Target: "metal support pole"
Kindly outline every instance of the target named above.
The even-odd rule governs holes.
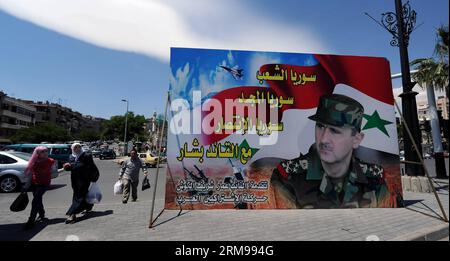
[[[411,133],[409,128],[404,118],[402,113],[400,111],[397,102],[395,102],[395,104],[400,115],[405,128],[413,143],[413,144],[416,149],[415,150],[424,170],[425,170],[425,174],[428,179],[430,185],[437,201],[441,211],[443,215],[443,220],[448,223],[448,219],[442,204],[437,193],[431,178],[425,165],[419,150],[418,150]]]
[[[155,180],[155,183],[153,191],[153,197],[151,210],[150,215],[150,221],[149,228],[152,228],[153,226],[154,221],[157,219],[153,220],[153,218],[154,208],[156,196],[156,192],[158,181],[159,172],[160,166],[159,168],[161,152],[161,147],[165,126],[165,125],[167,118],[167,112],[169,101],[169,93],[168,91],[166,102],[164,114],[164,119],[160,136],[158,147],[158,151],[157,168]]]

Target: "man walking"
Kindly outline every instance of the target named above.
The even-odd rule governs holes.
[[[131,157],[124,162],[121,169],[120,174],[120,179],[122,180],[123,188],[123,198],[122,203],[127,204],[130,194],[130,190],[131,188],[132,202],[135,202],[137,199],[137,189],[139,182],[139,172],[141,168],[144,172],[144,176],[148,175],[147,169],[146,167],[139,158],[136,150],[134,148],[130,153]]]

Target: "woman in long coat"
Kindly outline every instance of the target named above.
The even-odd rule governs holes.
[[[71,155],[68,163],[64,164],[64,169],[71,172],[71,184],[73,191],[73,195],[72,204],[68,210],[66,214],[69,217],[65,220],[67,224],[76,222],[76,215],[84,211],[88,212],[92,210],[93,204],[87,203],[86,198],[88,193],[89,187],[91,182],[96,182],[98,178],[98,169],[93,161],[92,157],[89,153],[83,152],[79,143],[72,144],[72,155]]]

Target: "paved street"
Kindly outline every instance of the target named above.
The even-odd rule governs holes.
[[[122,196],[113,194],[113,185],[118,180],[119,165],[112,160],[104,160],[94,159],[101,173],[98,183],[103,195],[101,203],[95,205],[94,210],[86,219],[81,218],[80,223],[89,221],[93,228],[97,227],[96,220],[98,217],[118,219],[116,213],[118,208],[126,213],[130,209],[136,208],[137,205],[148,210],[142,215],[142,219],[148,227],[149,212],[154,183],[151,184],[151,188],[141,192],[141,185],[143,177],[141,170],[140,183],[138,189],[138,202],[131,202],[131,198],[127,205],[121,203]],[[72,197],[72,189],[70,183],[70,172],[62,172],[59,177],[52,180],[52,184],[50,190],[45,193],[43,198],[46,214],[50,219],[50,224],[64,224],[65,214],[71,203]],[[38,233],[41,229],[38,223],[35,229],[28,233],[23,233],[20,231],[29,214],[31,201],[26,210],[18,213],[9,212],[9,207],[13,200],[17,197],[18,193],[12,193],[8,194],[2,193],[0,196],[0,240],[16,239],[21,240],[27,240],[29,236]],[[159,186],[157,196],[158,209],[162,209],[164,203],[165,173],[165,166],[163,163],[160,169]],[[150,181],[154,182],[154,178],[156,173],[156,168],[148,168]],[[30,202],[33,196],[29,192]],[[20,233],[12,235],[12,231]],[[15,223],[10,225],[5,224]],[[91,229],[94,233],[96,231]]]
[[[77,223],[68,225],[64,223],[66,211],[71,201],[70,175],[64,174],[53,180],[53,188],[44,195],[47,214],[50,219],[47,223],[39,223],[30,231],[22,231],[23,224],[27,219],[30,206],[23,212],[14,213],[9,211],[9,206],[18,193],[0,195],[0,240],[162,240],[224,240],[228,241],[241,240],[395,240],[448,240],[448,224],[439,219],[440,211],[432,193],[405,193],[406,208],[392,209],[366,209],[306,210],[213,210],[183,211],[180,217],[177,210],[165,210],[157,221],[154,228],[148,229],[152,190],[154,185],[155,169],[150,169],[152,188],[143,192],[139,190],[139,202],[122,205],[120,196],[113,196],[112,187],[117,178],[119,166],[111,160],[95,160],[101,171],[100,185],[103,193],[103,201],[94,207],[94,212],[85,217],[81,216]],[[163,209],[164,199],[165,165],[160,172],[156,203],[155,216]],[[449,207],[448,180],[440,180],[439,195],[447,212]]]

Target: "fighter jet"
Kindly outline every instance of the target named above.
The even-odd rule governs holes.
[[[244,76],[242,72],[243,72],[243,69],[239,69],[238,66],[236,66],[232,68],[225,66],[219,65],[219,67],[220,67],[227,71],[237,80],[242,79],[243,75]]]
[[[192,179],[196,182],[201,182],[203,179],[203,177],[199,177],[193,174],[193,171],[191,171],[184,167],[184,169]]]

